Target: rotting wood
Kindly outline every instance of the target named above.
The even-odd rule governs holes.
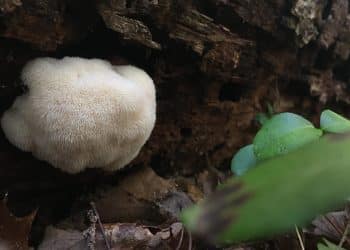
[[[310,16],[300,8],[311,1],[305,0],[268,0],[264,1],[230,0],[177,1],[173,0],[114,0],[86,1],[32,0],[28,1],[2,0],[0,4],[0,107],[1,113],[8,107],[19,92],[19,76],[21,67],[31,58],[39,56],[65,56],[100,57],[117,63],[123,61],[138,65],[148,71],[156,81],[158,108],[156,127],[149,141],[132,165],[148,165],[164,176],[193,176],[205,168],[214,167],[227,171],[232,154],[240,147],[250,142],[258,127],[255,118],[257,113],[266,111],[266,104],[270,103],[278,113],[286,110],[299,113],[317,123],[320,112],[326,105],[340,111],[346,116],[350,116],[350,111],[346,106],[349,102],[349,60],[350,48],[348,0],[326,0],[314,2],[314,14]],[[0,174],[1,191],[12,191],[19,200],[11,202],[14,206],[31,201],[42,205],[50,199],[53,193],[64,193],[59,198],[69,203],[68,194],[87,184],[98,185],[102,182],[115,180],[113,176],[98,175],[92,170],[77,176],[65,175],[25,153],[13,148],[1,133],[0,140],[0,158],[2,170]],[[32,198],[38,192],[43,192],[41,197]]]

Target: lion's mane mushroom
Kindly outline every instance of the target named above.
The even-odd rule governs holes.
[[[17,98],[11,108],[5,112],[1,120],[1,126],[8,140],[13,144],[24,151],[32,152],[37,158],[41,159],[66,172],[76,173],[90,167],[98,167],[110,171],[121,169],[138,155],[141,148],[149,137],[154,126],[156,111],[155,90],[153,82],[149,75],[139,68],[132,66],[112,66],[109,62],[98,59],[87,59],[72,57],[66,57],[62,59],[44,58],[37,58],[27,63],[22,71],[21,78],[23,82],[30,89],[27,93]]]

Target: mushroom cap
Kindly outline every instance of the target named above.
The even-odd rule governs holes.
[[[149,137],[154,126],[156,117],[156,104],[154,83],[148,74],[139,68],[132,66],[113,66],[109,62],[98,59],[86,59],[74,57],[66,57],[62,59],[46,58],[37,58],[27,63],[23,69],[21,76],[23,83],[28,86],[29,90],[26,94],[17,97],[12,107],[5,112],[1,120],[1,126],[8,140],[13,144],[24,151],[32,152],[37,158],[46,161],[65,172],[76,173],[91,167],[96,167],[111,171],[121,169],[137,156],[140,150]]]

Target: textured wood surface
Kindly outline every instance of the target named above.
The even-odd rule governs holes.
[[[163,176],[183,175],[190,176],[209,166],[228,170],[231,157],[238,148],[249,143],[258,127],[255,118],[257,113],[266,111],[267,103],[271,104],[276,112],[289,110],[302,114],[317,123],[320,111],[324,107],[332,107],[350,117],[350,112],[346,105],[350,103],[348,85],[350,75],[349,70],[350,38],[348,0],[322,1],[294,0],[205,0],[201,1],[171,0],[101,0],[97,1],[21,0],[0,0],[0,112],[2,113],[23,90],[18,79],[21,68],[28,59],[40,56],[68,56],[97,57],[107,59],[116,64],[131,63],[143,68],[153,76],[157,89],[157,124],[149,141],[133,164],[150,166]],[[14,203],[21,204],[29,200],[39,201],[57,192],[70,192],[95,182],[105,182],[108,178],[93,171],[74,176],[69,176],[58,171],[11,146],[1,133],[0,138],[0,189],[4,192],[8,191],[22,194],[18,195]]]

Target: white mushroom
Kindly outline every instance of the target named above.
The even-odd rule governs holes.
[[[34,59],[26,64],[21,75],[23,83],[28,86],[29,92],[17,98],[11,108],[5,112],[1,120],[1,126],[8,140],[13,144],[24,151],[32,152],[37,158],[48,162],[66,172],[76,173],[90,167],[98,167],[110,171],[121,169],[137,156],[141,148],[149,137],[154,126],[156,113],[155,89],[152,79],[142,70],[133,66],[112,66],[109,62],[98,59],[87,59],[72,57],[66,57],[62,59],[44,58]]]

